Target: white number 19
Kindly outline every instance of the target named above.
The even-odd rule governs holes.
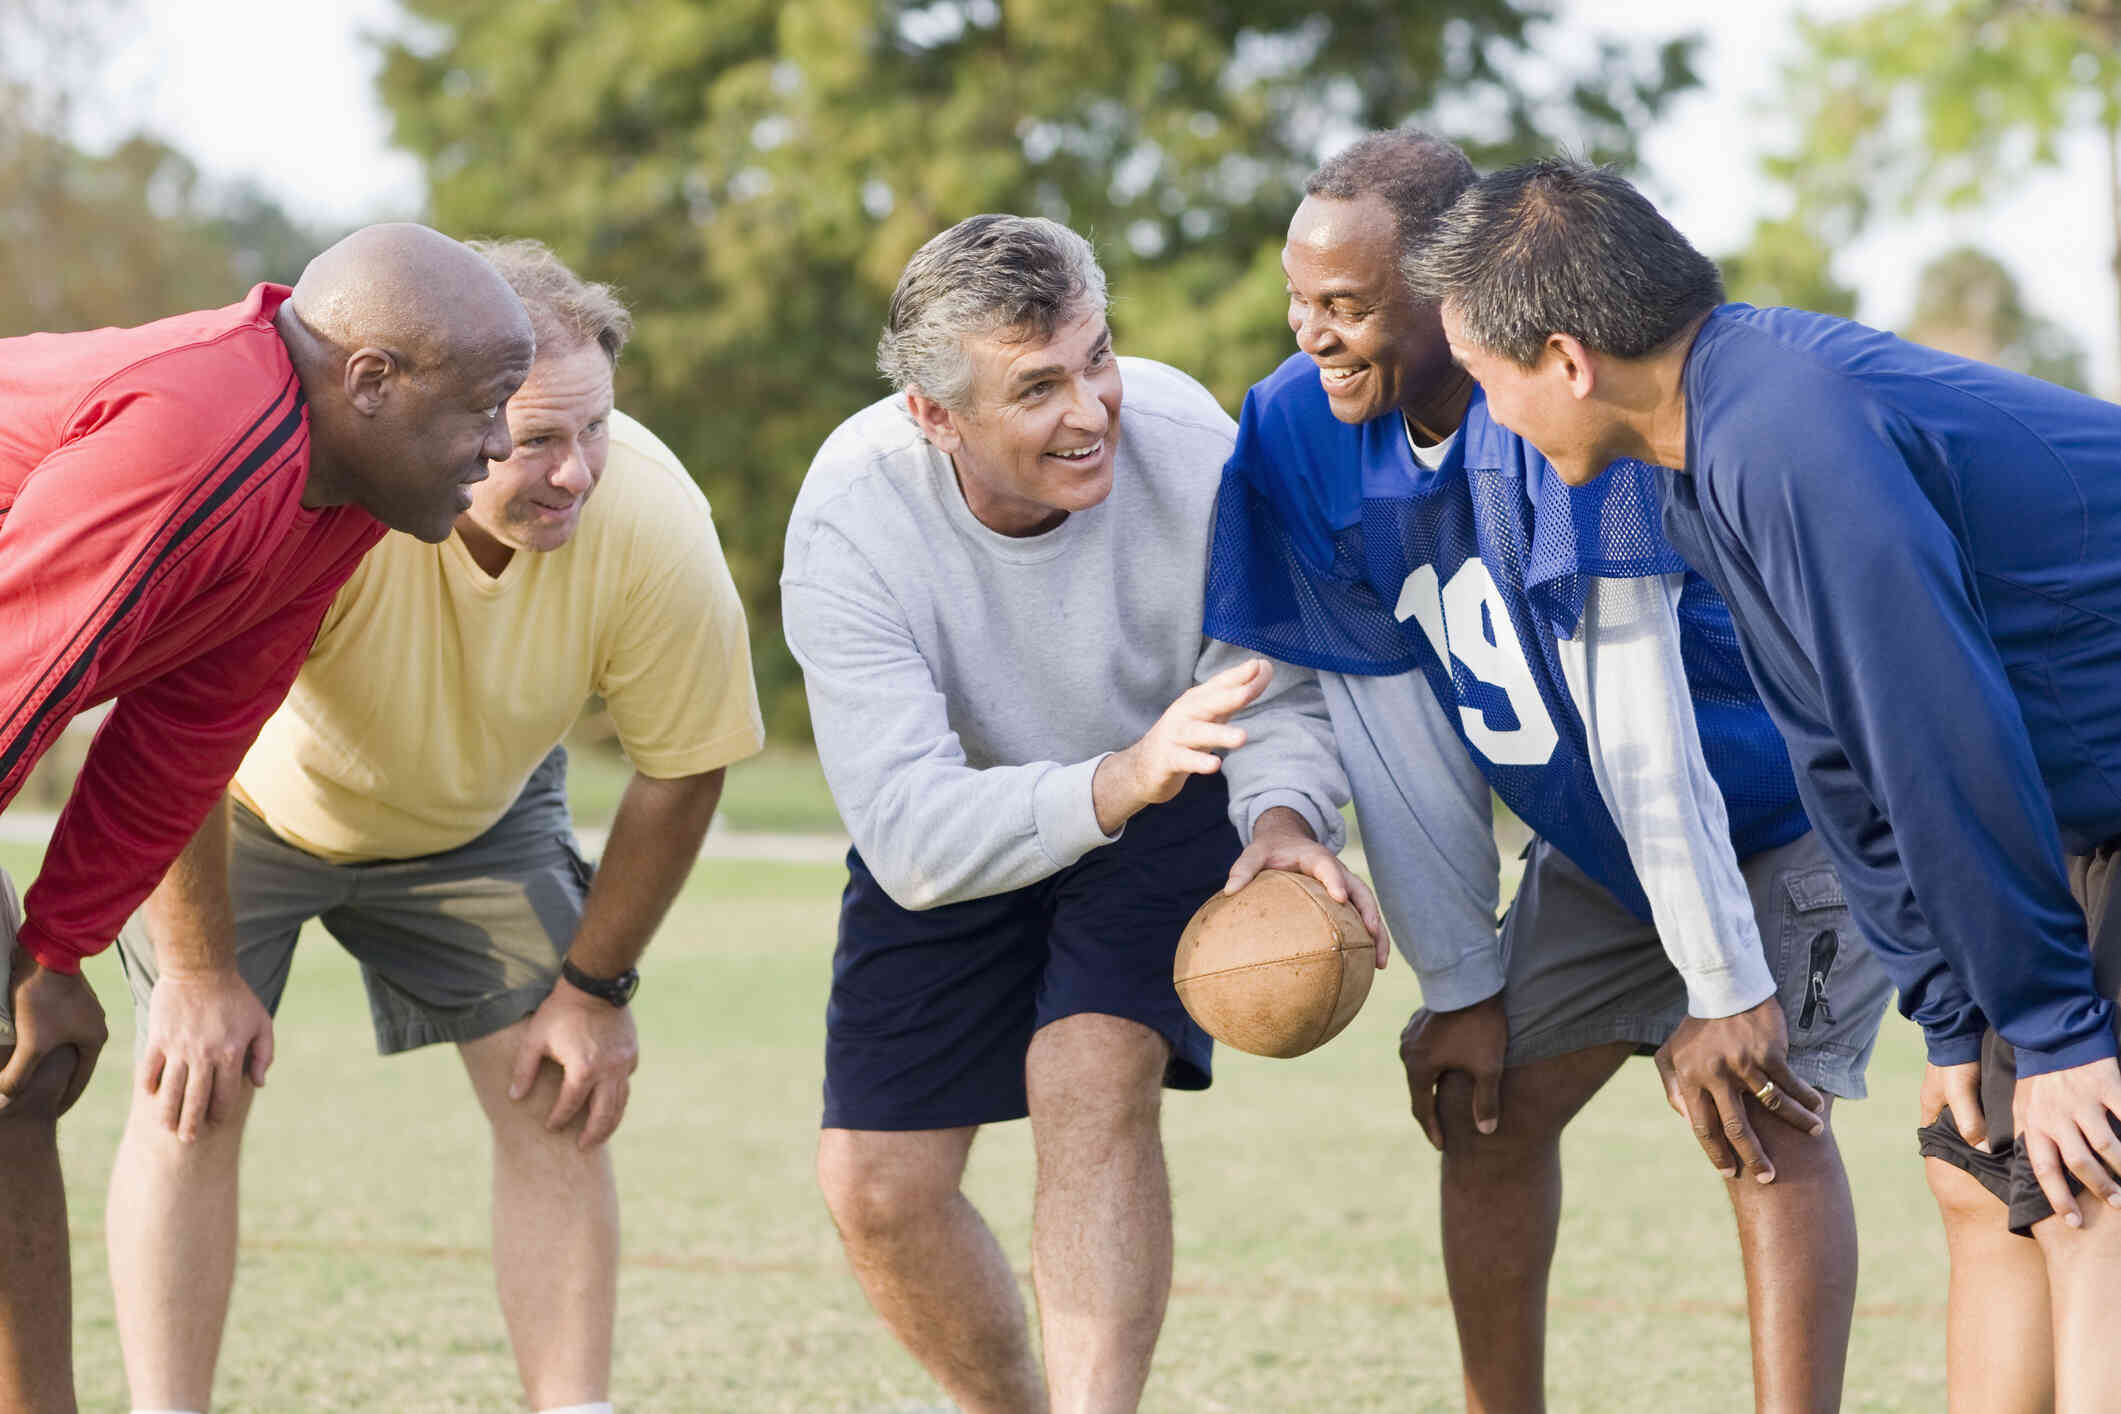
[[[1447,669],[1453,657],[1476,678],[1502,691],[1519,723],[1515,729],[1490,728],[1484,712],[1461,703],[1461,720],[1470,743],[1496,765],[1538,765],[1550,759],[1559,737],[1545,708],[1506,608],[1483,561],[1469,558],[1439,592],[1437,571],[1430,565],[1418,566],[1405,580],[1394,614],[1401,622],[1414,618]],[[1492,626],[1493,642],[1482,620]]]

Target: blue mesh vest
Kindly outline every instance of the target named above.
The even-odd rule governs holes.
[[[1588,488],[1567,488],[1535,450],[1489,418],[1477,392],[1442,466],[1432,472],[1414,460],[1398,413],[1352,427],[1333,418],[1312,361],[1297,354],[1248,393],[1217,503],[1203,626],[1207,635],[1320,670],[1363,676],[1422,672],[1497,795],[1524,821],[1645,920],[1650,912],[1620,834],[1597,788],[1580,718],[1569,695],[1557,647],[1582,618],[1586,577],[1627,578],[1687,571],[1661,533],[1656,473],[1641,462],[1619,462]],[[1682,655],[1706,761],[1722,792],[1738,857],[1793,840],[1807,829],[1784,746],[1746,674],[1727,609],[1709,583],[1687,572],[1679,604]]]

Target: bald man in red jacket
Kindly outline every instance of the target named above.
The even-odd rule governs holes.
[[[242,303],[133,328],[0,340],[0,809],[15,796],[36,760],[80,710],[115,698],[56,826],[40,874],[20,904],[0,874],[0,951],[9,964],[0,1036],[0,1409],[72,1411],[69,1252],[55,1123],[86,1086],[107,1033],[99,1002],[80,974],[81,959],[104,948],[190,839],[300,667],[333,595],[387,527],[444,540],[489,462],[511,454],[504,409],[534,358],[532,331],[519,301],[485,262],[453,240],[418,225],[381,225],[356,232],[314,260],[294,288],[260,284]],[[252,1061],[255,1080],[269,1054],[262,1043]]]

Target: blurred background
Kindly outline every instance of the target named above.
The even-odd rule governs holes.
[[[1562,146],[1632,172],[1727,273],[1733,297],[1847,313],[1924,341],[2111,396],[2121,375],[2115,142],[2121,115],[2121,9],[2110,0],[1763,0],[1744,6],[1491,0],[1202,3],[1194,0],[193,0],[0,0],[0,335],[128,323],[235,300],[258,278],[291,281],[309,255],[351,227],[378,218],[420,218],[458,235],[532,235],[632,299],[640,330],[620,370],[620,402],[679,452],[708,494],[751,616],[760,684],[774,742],[796,750],[809,740],[799,677],[778,635],[776,584],[784,519],[813,450],[837,422],[884,391],[872,368],[874,336],[900,265],[925,238],[964,215],[996,208],[1049,215],[1093,236],[1109,269],[1120,348],[1190,370],[1230,406],[1287,352],[1278,245],[1308,169],[1358,132],[1415,118],[1466,144],[1486,167]]]
[[[1494,165],[1561,146],[1626,168],[1726,271],[1734,298],[1826,309],[2112,397],[2121,381],[2116,134],[2121,128],[2121,4],[2114,0],[1752,0],[1747,5],[1248,0],[0,0],[0,335],[131,323],[234,301],[366,220],[417,217],[459,235],[531,235],[631,297],[639,332],[620,369],[619,400],[681,454],[709,497],[748,607],[773,748],[730,773],[719,839],[658,938],[640,1012],[645,1064],[619,1145],[628,1231],[622,1360],[626,1408],[864,1413],[931,1407],[931,1386],[866,1311],[810,1185],[813,1118],[842,839],[809,744],[799,678],[780,641],[776,584],[785,516],[813,451],[834,425],[885,391],[871,368],[875,334],[901,263],[929,234],[982,209],[1044,213],[1093,236],[1109,269],[1120,348],[1190,370],[1230,406],[1289,350],[1277,253],[1305,173],[1359,131],[1418,118]],[[1409,1126],[1393,1045],[1416,988],[1395,965],[1350,1033],[1301,1065],[1225,1056],[1215,1090],[1168,1109],[1181,1271],[1148,1408],[1190,1414],[1277,1409],[1446,1410],[1460,1406],[1428,1151]],[[217,1408],[334,1410],[498,1408],[516,1386],[485,1263],[484,1130],[444,1048],[366,1066],[367,1023],[352,963],[321,942],[300,951],[271,1086],[246,1145],[245,1238]],[[1747,1324],[1727,1207],[1642,1066],[1571,1126],[1565,1255],[1555,1272],[1548,1358],[1556,1410],[1746,1408]],[[1906,1136],[1922,1066],[1914,1029],[1889,1017],[1864,1105],[1836,1118],[1858,1198],[1864,1269],[1845,1408],[1942,1409],[1944,1253]],[[90,963],[119,1041],[62,1135],[74,1203],[77,1360],[86,1408],[124,1408],[100,1253],[101,1185],[126,1105],[123,985],[107,955]],[[980,1143],[970,1189],[1012,1253],[1026,1250],[1028,1134],[1006,1125]],[[0,863],[27,880],[86,737],[62,742],[0,826]],[[591,705],[570,772],[578,822],[592,835],[626,774]]]

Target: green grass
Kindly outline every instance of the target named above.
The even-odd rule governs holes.
[[[798,833],[839,833],[843,828],[814,753],[807,748],[773,747],[730,767],[720,805],[718,826],[740,831]],[[611,820],[632,770],[614,743],[569,744],[569,804],[579,825],[602,826]]]
[[[651,956],[639,1002],[644,1061],[616,1147],[626,1227],[616,1396],[628,1411],[875,1411],[938,1398],[870,1314],[846,1269],[811,1179],[837,869],[712,860],[702,865]],[[1213,1091],[1168,1098],[1166,1127],[1177,1209],[1177,1283],[1144,1408],[1151,1411],[1419,1411],[1459,1407],[1455,1347],[1437,1245],[1437,1160],[1409,1121],[1393,1047],[1416,990],[1396,960],[1349,1032],[1313,1056],[1282,1063],[1222,1052]],[[239,1281],[217,1388],[221,1411],[513,1408],[519,1398],[487,1264],[487,1140],[457,1061],[443,1048],[378,1061],[354,969],[321,933],[304,943],[277,1032],[280,1055],[255,1113],[246,1151]],[[1746,1323],[1730,1212],[1690,1135],[1664,1108],[1648,1062],[1630,1064],[1569,1131],[1563,1245],[1555,1267],[1549,1349],[1551,1408],[1561,1411],[1750,1409]],[[1873,1098],[1837,1116],[1859,1203],[1863,1271],[1846,1409],[1940,1410],[1945,1260],[1910,1135],[1921,1053],[1911,1027],[1892,1016],[1872,1071]],[[63,1131],[76,1234],[77,1354],[85,1410],[125,1408],[102,1251],[103,1187],[128,1092],[132,1021],[124,984],[108,954],[90,964],[116,1037],[94,1085]],[[996,1126],[976,1147],[967,1187],[1019,1265],[1027,1265],[1030,1158],[1026,1125]],[[27,879],[35,852],[0,846],[0,863]]]

